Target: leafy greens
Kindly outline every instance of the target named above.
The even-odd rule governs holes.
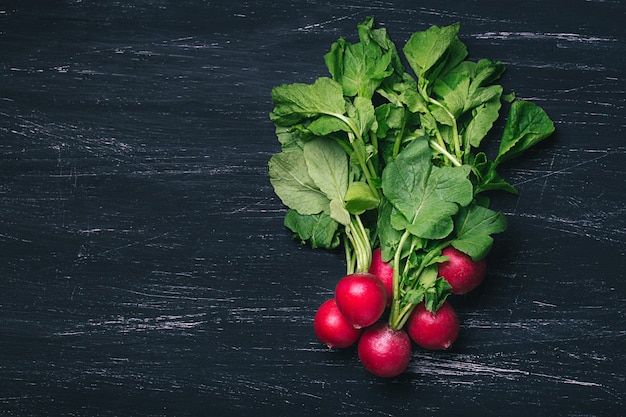
[[[554,125],[545,111],[532,102],[517,99],[496,83],[505,70],[503,63],[487,59],[469,61],[467,48],[458,36],[460,25],[436,26],[413,34],[400,51],[383,28],[375,28],[373,17],[358,24],[358,42],[351,43],[340,37],[323,58],[331,77],[320,77],[312,84],[287,84],[274,87],[271,94],[275,109],[269,114],[282,149],[269,160],[269,177],[277,195],[288,209],[284,223],[299,240],[316,248],[335,249],[343,243],[348,273],[368,271],[371,260],[372,247],[381,247],[384,262],[394,262],[393,300],[389,322],[393,328],[401,328],[416,304],[424,300],[429,310],[436,311],[448,295],[450,287],[444,279],[437,276],[437,264],[445,260],[440,251],[450,245],[476,259],[486,257],[493,243],[493,235],[507,229],[504,215],[489,208],[489,200],[483,193],[496,190],[516,193],[516,189],[496,172],[501,164],[518,156],[553,133]],[[509,108],[497,155],[491,160],[481,147],[508,104]]]

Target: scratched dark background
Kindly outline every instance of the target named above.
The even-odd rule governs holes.
[[[0,415],[13,416],[366,416],[619,416],[626,396],[625,191],[626,3],[618,0],[526,1],[299,1],[23,1],[0,1]],[[356,24],[371,14],[401,46],[414,31],[461,21],[461,35],[473,59],[488,57],[505,63],[504,87],[542,106],[556,122],[557,134],[501,172],[520,190],[520,196],[494,195],[495,205],[508,216],[509,230],[498,237],[489,258],[490,272],[482,287],[469,295],[452,299],[461,319],[462,333],[451,351],[430,353],[416,348],[407,373],[393,380],[380,380],[364,372],[353,351],[331,352],[316,341],[311,325],[316,308],[329,297],[344,270],[342,254],[302,249],[282,227],[283,208],[268,182],[266,165],[279,146],[268,118],[271,88],[279,83],[308,82],[327,74],[322,57],[339,36],[355,41]]]

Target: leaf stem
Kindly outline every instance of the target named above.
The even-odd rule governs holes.
[[[350,224],[346,226],[346,234],[353,249],[353,253],[349,253],[346,247],[346,252],[347,262],[349,263],[348,274],[359,272],[368,272],[371,264],[372,250],[368,234],[359,216],[355,215],[350,215]]]
[[[400,314],[400,260],[403,248],[407,240],[410,236],[410,232],[406,229],[401,237],[393,259],[393,275],[392,282],[393,294],[391,311],[389,317],[389,325],[393,328],[395,322]]]
[[[392,329],[397,330],[402,328],[406,323],[411,314],[417,305],[415,302],[408,302],[403,306],[400,297],[400,290],[399,273],[395,272],[399,270],[401,253],[404,245],[410,234],[406,229],[400,240],[399,246],[395,253],[393,267],[394,272],[393,277],[393,286],[394,292],[391,312],[389,318],[389,324]],[[449,245],[449,241],[447,240],[440,243],[428,251],[422,259],[417,270],[414,275],[417,279],[412,282],[411,288],[407,288],[407,291],[418,288],[420,285],[424,285],[423,279],[425,270],[440,253],[443,248]],[[412,244],[411,251],[415,249]]]
[[[399,314],[394,323],[390,323],[390,327],[395,330],[401,329],[406,323],[411,314],[417,305],[414,303],[410,303],[405,306]]]
[[[347,232],[344,238],[344,247],[346,262],[346,276],[355,272],[355,260],[353,252],[354,252],[352,248],[351,239]]]
[[[437,100],[429,96],[424,97],[431,103],[437,106],[443,110],[448,116],[452,120],[453,138],[454,151],[457,159],[462,161],[463,156],[463,152],[462,152],[456,117],[447,109],[447,107]]]
[[[401,147],[405,129],[406,127],[407,119],[406,112],[404,112],[404,115],[402,119],[402,124],[396,136],[393,149],[393,157],[394,159],[398,156]]]
[[[367,183],[374,195],[378,196],[380,198],[382,197],[381,192],[373,183],[373,179],[377,177],[370,160],[368,162],[366,156],[362,154],[359,147],[354,145],[352,146],[362,171],[366,178]],[[334,113],[330,113],[330,115],[339,119],[345,123],[352,131],[348,135],[350,143],[353,144],[354,140],[358,140],[364,149],[365,143],[359,129],[354,124],[351,119],[342,114]]]
[[[431,147],[435,149],[442,154],[455,166],[462,166],[462,163],[458,161],[454,155],[450,154],[446,148],[441,146],[440,144],[433,140],[430,140],[429,143]]]

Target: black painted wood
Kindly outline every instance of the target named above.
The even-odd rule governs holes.
[[[402,1],[376,2],[311,0],[306,2],[220,1],[1,1],[0,8],[0,416],[242,416],[247,415],[496,416],[617,416],[623,411],[625,391],[625,219],[624,118],[626,35],[626,3],[619,1]],[[473,58],[496,58],[507,65],[504,87],[543,106],[555,121],[558,130],[551,140],[509,166],[502,174],[520,189],[520,197],[500,196],[496,203],[509,217],[509,230],[498,238],[489,259],[491,271],[483,286],[470,295],[452,299],[462,321],[462,334],[450,352],[430,353],[416,349],[407,374],[390,381],[376,379],[362,370],[354,351],[330,352],[316,341],[311,327],[315,309],[330,295],[344,268],[341,254],[308,250],[293,242],[281,224],[284,210],[267,181],[266,160],[279,149],[269,117],[271,88],[279,83],[308,82],[327,73],[321,57],[339,36],[354,39],[358,21],[371,14],[400,45],[415,31],[458,21]]]

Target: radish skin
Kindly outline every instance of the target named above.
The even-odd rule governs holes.
[[[443,277],[450,285],[452,294],[458,295],[468,293],[480,285],[483,281],[485,277],[487,269],[486,259],[484,258],[476,261],[464,253],[450,246],[442,250],[442,256],[447,256],[449,260],[440,263],[438,269],[439,276]]]
[[[331,348],[346,348],[354,344],[359,338],[361,331],[353,327],[341,313],[337,307],[336,300],[333,298],[324,302],[318,309],[314,318],[314,331],[319,341]]]
[[[363,366],[371,373],[377,376],[385,378],[390,378],[403,373],[408,366],[412,354],[411,341],[407,333],[403,330],[392,330],[388,323],[380,322],[364,330],[358,343],[358,356]]]
[[[374,275],[367,273],[355,273],[344,276],[337,284],[335,291],[335,297],[338,309],[353,326],[358,329],[369,326],[376,322],[382,315],[385,309],[387,297],[386,290],[382,282]]]
[[[411,339],[418,345],[426,349],[433,350],[444,350],[449,348],[456,340],[458,336],[460,328],[457,314],[449,302],[445,301],[439,309],[434,313],[427,310],[423,302],[417,305],[408,320],[406,326],[407,331]]]
[[[382,260],[382,252],[380,248],[373,250],[371,264],[369,269],[369,273],[373,274],[379,278],[385,287],[387,292],[387,308],[391,305],[393,297],[393,269],[391,265],[387,263]]]

